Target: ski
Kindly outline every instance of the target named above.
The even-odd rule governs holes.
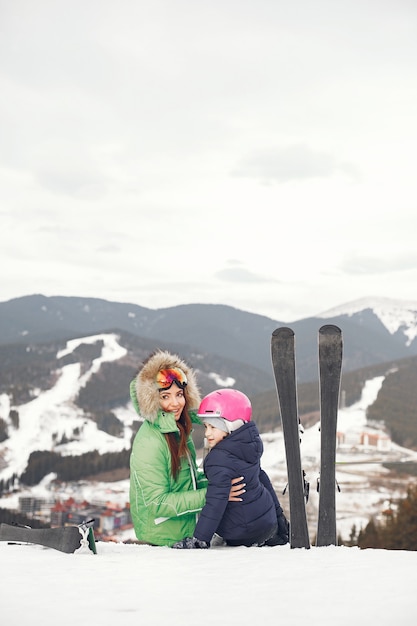
[[[290,542],[291,548],[310,548],[306,509],[306,485],[301,464],[300,441],[295,362],[295,341],[293,329],[282,327],[272,331],[271,348],[272,363],[281,415],[287,466],[290,515]]]
[[[336,453],[337,419],[339,400],[342,360],[342,334],[340,328],[332,324],[322,326],[319,330],[319,372],[320,394],[320,427],[321,449],[320,463],[318,520],[316,546],[337,545],[336,516]]]
[[[66,553],[75,553],[79,554],[84,553],[97,554],[93,530],[94,519],[76,526],[70,526],[57,528],[35,529],[26,526],[12,525],[2,523],[0,526],[0,541],[6,541],[12,544],[21,543],[35,544],[54,549]]]

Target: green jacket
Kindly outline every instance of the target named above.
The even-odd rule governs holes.
[[[188,459],[182,458],[181,467],[176,480],[172,477],[170,451],[163,433],[178,431],[173,414],[159,410],[154,421],[145,420],[135,437],[130,458],[130,501],[131,515],[137,539],[154,545],[169,546],[185,537],[193,535],[198,513],[205,503],[207,481],[202,471],[197,469],[195,447],[190,435],[187,443],[189,452]],[[190,410],[190,417],[194,423],[199,423],[196,414]],[[132,389],[132,399],[137,410],[139,409],[134,391]]]

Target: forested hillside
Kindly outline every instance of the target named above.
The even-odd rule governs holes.
[[[385,378],[376,401],[368,410],[367,417],[370,421],[384,424],[393,441],[400,445],[413,449],[417,449],[417,356],[400,360],[367,367],[351,372],[342,372],[341,392],[340,403],[344,406],[350,406],[359,400],[365,381],[378,376],[384,376]],[[275,389],[267,392],[256,395],[252,400],[255,416],[263,432],[272,429],[280,425],[279,412]],[[319,386],[318,382],[299,384],[298,389],[298,398],[299,414],[304,426],[308,426],[311,422],[319,419]]]

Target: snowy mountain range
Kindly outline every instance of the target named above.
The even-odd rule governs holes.
[[[409,346],[413,343],[417,335],[417,301],[406,301],[394,300],[386,298],[364,298],[330,309],[317,317],[328,318],[342,317],[346,316],[351,317],[363,314],[364,311],[370,311],[376,316],[392,336],[398,333],[404,337],[406,341],[406,345]]]
[[[0,304],[0,314],[3,346],[0,340],[0,481],[23,473],[31,453],[38,450],[52,451],[61,456],[79,455],[93,449],[105,454],[128,449],[132,435],[138,425],[129,401],[128,388],[140,362],[157,346],[179,352],[196,369],[202,394],[219,387],[235,386],[251,397],[258,418],[271,427],[278,425],[278,410],[269,354],[270,334],[280,323],[228,307],[213,305],[188,305],[155,311],[127,304],[113,303],[94,299],[28,296]],[[343,329],[344,355],[342,381],[344,403],[348,406],[358,400],[367,378],[383,374],[385,381],[379,397],[388,392],[392,413],[394,395],[392,385],[410,390],[405,405],[414,406],[414,391],[417,387],[414,360],[417,348],[417,303],[378,299],[368,299],[347,304],[323,313],[319,317],[295,322],[292,326],[296,333],[298,381],[300,385],[310,369],[317,376],[317,330],[324,321],[338,324]],[[417,436],[410,426],[414,414],[399,404],[396,411],[409,421],[392,425],[397,443],[416,446]],[[265,355],[262,367],[254,367],[249,358],[261,361],[261,352]],[[370,363],[377,364],[372,371],[365,369],[360,376],[355,373]],[[318,397],[304,411],[316,411]],[[193,344],[172,342],[190,336]],[[19,342],[6,344],[4,339],[13,335]],[[165,334],[165,340],[153,340],[153,335]],[[382,411],[376,419],[388,420]],[[196,432],[197,444],[202,440],[201,433]],[[350,377],[353,381],[353,391],[348,390]],[[402,436],[398,429],[408,431]]]
[[[273,330],[280,326],[291,326],[296,333],[297,371],[300,382],[317,379],[316,353],[318,328],[325,323],[334,323],[342,328],[344,339],[344,371],[350,371],[370,365],[417,354],[417,301],[411,302],[377,298],[358,300],[321,313],[314,317],[298,320],[290,324],[223,305],[191,304],[155,310],[128,303],[118,303],[92,298],[30,295],[0,303],[0,345],[42,343],[110,332],[123,331],[152,344],[175,344],[181,352],[185,350],[212,355],[257,369],[268,382],[267,387],[273,387],[270,353],[270,340]]]
[[[16,507],[22,477],[31,465],[33,456],[38,454],[39,479],[23,489],[35,494],[43,490],[65,497],[69,492],[72,496],[104,498],[116,496],[126,501],[128,490],[127,480],[112,485],[59,480],[60,459],[74,460],[80,466],[86,456],[97,450],[102,457],[124,453],[124,471],[128,473],[128,455],[132,438],[138,427],[138,420],[127,394],[128,384],[142,358],[155,346],[151,338],[116,330],[87,334],[86,327],[110,324],[112,303],[105,303],[109,311],[100,318],[92,309],[99,304],[95,301],[90,303],[88,311],[83,303],[88,322],[78,337],[68,330],[70,318],[74,327],[81,301],[63,303],[70,306],[58,316],[54,299],[42,299],[43,305],[32,318],[39,321],[25,333],[17,312],[12,322],[20,330],[20,342],[1,346],[0,413],[0,485],[10,484],[0,500],[0,507]],[[401,475],[387,467],[417,461],[417,453],[392,440],[383,423],[369,423],[367,415],[377,403],[384,389],[402,371],[415,371],[415,366],[401,368],[399,362],[366,369],[360,377],[355,369],[351,376],[360,381],[357,401],[343,403],[339,414],[338,481],[342,491],[338,498],[338,527],[346,539],[353,524],[364,525],[371,515],[379,515],[388,501],[403,495],[412,475]],[[371,349],[370,336],[378,345],[377,338],[390,337],[413,362],[417,307],[390,301],[369,302],[361,301],[324,313],[319,317],[294,323],[293,327],[306,361],[316,361],[316,332],[324,320],[336,323],[343,329],[345,352],[352,351],[349,338],[361,329],[368,340],[360,347],[377,362],[379,352]],[[225,307],[207,307],[201,305],[186,305],[178,311],[165,311],[164,325],[158,326],[157,316],[153,318],[154,328],[169,328],[173,322],[189,323],[198,312],[198,328],[210,313],[213,327],[225,332],[227,319],[233,326],[234,340],[244,348],[249,325],[269,344],[269,332],[280,323]],[[213,353],[213,340],[210,353],[182,344],[171,343],[167,340],[167,346],[183,351],[186,359],[192,359],[205,390],[216,387],[235,386],[246,391],[245,380],[253,385],[258,376],[264,380],[260,370]],[[317,498],[314,483],[319,471],[319,422],[315,421],[305,431],[302,444],[303,464],[312,485],[309,507],[309,523],[313,533],[316,522]],[[262,433],[265,446],[263,464],[279,493],[286,484],[286,466],[282,434],[275,420],[276,429]],[[48,325],[42,315],[50,317],[52,313],[64,326],[48,324],[57,336],[65,329],[66,338],[47,338]],[[278,412],[276,393],[260,394],[274,415]],[[120,387],[112,395],[110,389],[120,378]],[[258,417],[260,404],[255,395],[253,404]],[[34,335],[43,337],[43,342],[35,343]],[[415,377],[407,384],[416,389]],[[194,438],[203,438],[197,427]],[[283,496],[283,506],[288,508],[287,496]],[[19,491],[10,495],[10,485]],[[107,404],[99,404],[107,396]]]
[[[0,443],[0,481],[4,483],[13,476],[19,477],[24,474],[31,454],[40,451],[52,452],[64,457],[81,457],[90,451],[99,450],[101,454],[130,450],[131,438],[137,428],[136,415],[130,402],[114,407],[114,413],[123,426],[123,433],[115,437],[99,429],[96,423],[74,402],[81,389],[104,365],[123,358],[126,352],[115,334],[102,334],[69,341],[56,355],[57,359],[73,354],[82,345],[91,345],[100,342],[101,352],[83,372],[78,362],[65,364],[57,371],[54,385],[49,390],[41,391],[31,400],[15,408],[19,415],[18,427],[10,421],[10,397],[6,394],[0,395],[0,417],[8,423],[8,438]],[[384,380],[384,376],[376,376],[364,383],[360,400],[349,407],[342,407],[339,412],[338,431],[337,477],[341,490],[338,500],[338,519],[339,531],[346,539],[353,525],[364,526],[371,515],[379,515],[388,500],[402,496],[411,477],[398,478],[397,474],[384,468],[389,463],[417,462],[417,453],[395,444],[389,437],[383,427],[368,423],[366,414],[369,407],[375,402]],[[127,480],[112,485],[63,483],[53,486],[56,475],[45,471],[38,485],[34,485],[28,490],[38,498],[53,489],[56,496],[64,500],[68,495],[91,500],[106,500],[111,492],[126,502],[128,495]],[[305,430],[302,440],[303,467],[312,485],[308,511],[312,533],[316,525],[318,500],[314,482],[318,478],[320,463],[320,425],[319,421]],[[262,435],[265,448],[262,464],[269,474],[277,492],[281,492],[287,481],[283,434],[279,429]],[[18,493],[27,493],[28,487],[0,500],[0,508],[17,506]],[[288,510],[287,496],[281,499]]]

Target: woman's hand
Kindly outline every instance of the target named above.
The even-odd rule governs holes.
[[[235,502],[241,502],[243,498],[238,497],[247,491],[243,488],[247,485],[243,482],[244,478],[243,476],[231,479],[231,489],[229,495],[228,501]]]

